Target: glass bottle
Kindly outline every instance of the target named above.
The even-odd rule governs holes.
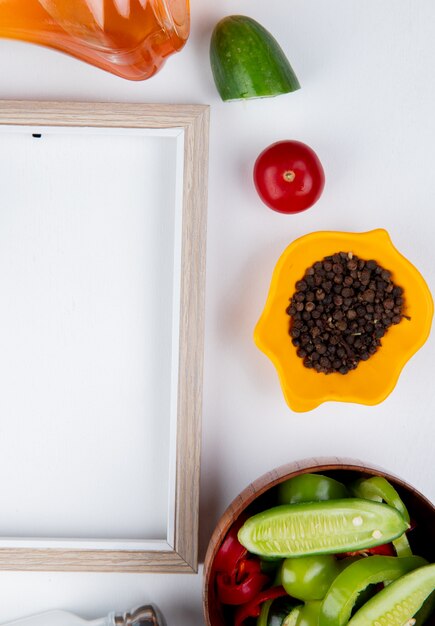
[[[46,46],[59,50],[127,79],[140,80],[148,78],[160,69],[167,57],[181,49],[188,38],[190,25],[189,10],[189,0],[0,0],[0,37],[16,39]]]
[[[123,615],[116,615],[112,613],[105,617],[90,621],[83,620],[77,616],[65,611],[52,611],[38,615],[17,620],[3,625],[4,626],[164,626],[164,621],[162,616],[151,606],[144,606]]]

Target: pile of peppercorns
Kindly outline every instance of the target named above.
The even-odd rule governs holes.
[[[357,367],[359,362],[368,360],[377,350],[381,343],[382,338],[392,324],[397,324],[403,319],[403,289],[392,282],[391,272],[381,267],[375,260],[364,260],[349,252],[339,252],[315,263],[307,269],[303,278],[296,283],[297,290],[291,298],[287,313],[291,316],[290,331],[293,345],[297,347],[297,353],[306,367],[327,374],[335,372],[346,374]]]

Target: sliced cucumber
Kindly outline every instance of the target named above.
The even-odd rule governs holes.
[[[216,26],[212,35],[210,47],[210,57],[212,72],[219,93],[223,101],[274,96],[294,91],[300,88],[298,80],[282,49],[274,38],[266,29],[253,19],[245,16],[236,15],[224,18]]]
[[[416,622],[412,619],[435,589],[435,563],[415,570],[394,581],[378,593],[361,608],[351,619],[348,623],[349,626],[402,626]]]
[[[339,553],[364,549],[387,543],[399,536],[407,529],[408,525],[397,510],[385,504],[358,499],[347,499],[279,506],[260,513],[248,519],[239,531],[238,536],[239,541],[248,551],[261,556],[289,557],[316,554]]]
[[[433,614],[435,607],[435,590],[428,598],[424,603],[421,608],[415,616],[415,626],[422,626],[426,624],[426,620]]]
[[[377,583],[395,580],[407,573],[423,566],[428,563],[422,558],[417,556],[404,558],[381,556],[373,556],[358,560],[350,565],[340,574],[335,578],[323,600],[319,622],[319,626],[345,626],[348,622],[354,607],[361,593],[369,586]]]

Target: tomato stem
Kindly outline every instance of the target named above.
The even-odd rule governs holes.
[[[296,176],[295,172],[292,170],[288,170],[284,172],[283,177],[286,182],[290,182],[290,183],[294,181]]]

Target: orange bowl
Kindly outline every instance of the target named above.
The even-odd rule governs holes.
[[[425,342],[429,335],[433,314],[433,301],[428,286],[419,272],[393,245],[388,233],[382,228],[364,233],[328,232],[316,232],[301,237],[288,246],[277,262],[273,275],[266,305],[254,331],[254,342],[272,361],[278,373],[285,400],[293,411],[300,412],[312,410],[325,401],[339,401],[373,405],[382,402],[393,390],[405,364]],[[391,271],[394,282],[404,288],[405,314],[409,319],[391,327],[382,340],[382,345],[375,354],[345,375],[334,373],[326,375],[305,367],[301,358],[297,355],[289,334],[290,318],[286,311],[290,298],[296,290],[295,283],[302,278],[307,268],[325,257],[341,251],[351,252],[364,259],[374,259],[382,266]]]

